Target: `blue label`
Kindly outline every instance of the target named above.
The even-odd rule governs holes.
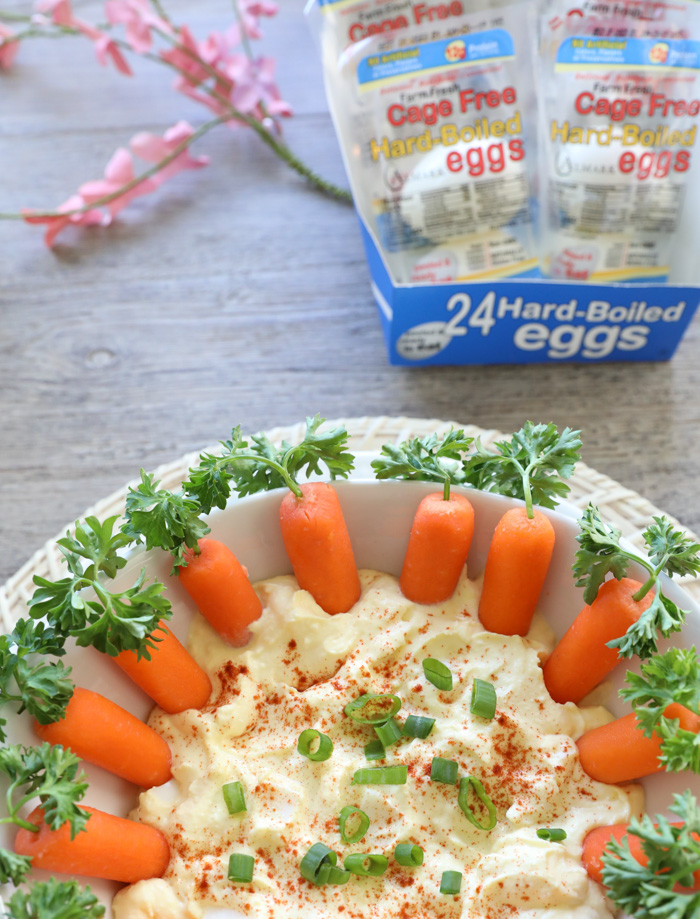
[[[510,33],[502,29],[492,29],[457,38],[430,42],[412,47],[370,55],[360,62],[357,73],[360,86],[364,87],[412,74],[453,68],[457,66],[467,66],[489,60],[513,58],[514,46]]]
[[[404,366],[552,363],[667,360],[672,357],[700,302],[699,287],[633,283],[606,285],[565,283],[527,278],[473,283],[450,283],[435,285],[394,285],[371,233],[360,219],[367,257],[390,362]]]
[[[645,38],[600,38],[589,36],[577,36],[564,40],[557,51],[556,67],[558,71],[602,66],[624,69],[677,69],[696,70],[700,69],[700,42],[688,40],[664,40]]]

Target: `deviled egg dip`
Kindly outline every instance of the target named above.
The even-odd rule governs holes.
[[[117,893],[113,906],[115,919],[236,919],[309,919],[325,917],[336,919],[505,919],[512,916],[581,919],[609,916],[611,910],[598,884],[589,879],[580,861],[582,839],[594,827],[626,822],[643,811],[640,786],[614,787],[591,780],[580,767],[575,740],[586,730],[612,719],[604,708],[554,704],[544,685],[540,663],[553,648],[554,636],[538,614],[527,638],[485,632],[477,617],[479,586],[464,574],[454,595],[445,603],[422,607],[403,598],[395,577],[369,570],[361,571],[362,596],[350,613],[328,616],[290,575],[257,584],[265,609],[244,649],[228,646],[199,615],[188,636],[191,653],[210,675],[215,689],[207,707],[170,716],[155,708],[149,723],[168,741],[173,753],[173,780],[143,793],[132,817],[161,829],[171,846],[171,862],[163,879],[142,881]],[[392,693],[402,701],[394,720],[401,726],[410,714],[435,720],[427,738],[404,736],[386,748],[385,759],[368,761],[364,748],[377,737],[374,728],[344,714],[347,704],[366,693]],[[336,853],[338,869],[350,853],[386,855],[389,865],[380,877],[352,875],[347,883],[314,885],[299,872],[302,858],[316,842]],[[456,762],[459,777],[478,778],[497,813],[495,828],[487,832],[488,811],[472,787],[469,800],[473,823],[458,805],[458,784],[430,779],[434,757]],[[348,844],[341,838],[338,815],[349,805],[361,809],[371,821],[361,840]],[[314,762],[296,749],[300,734],[310,728],[328,736],[334,747],[328,759]],[[405,765],[405,784],[357,784],[358,769]],[[493,718],[471,713],[474,679],[491,683],[497,695]],[[424,660],[440,660],[452,673],[452,690],[442,690],[425,677]],[[229,880],[229,859],[234,853],[253,857],[251,882]],[[420,845],[424,857],[421,866],[401,865],[394,857],[397,844]],[[230,814],[222,788],[239,782],[246,809]],[[460,873],[460,894],[440,893],[443,872]],[[538,829],[563,829],[567,837],[558,843],[537,837]]]

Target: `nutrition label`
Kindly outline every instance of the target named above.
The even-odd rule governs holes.
[[[527,194],[528,184],[524,172],[511,177],[491,178],[483,181],[441,185],[435,184],[427,190],[381,199],[376,202],[383,245],[390,251],[421,247],[429,243],[442,243],[457,237],[498,229],[506,225],[515,226],[528,223],[530,219]]]
[[[553,215],[565,230],[587,234],[617,234],[633,229],[635,233],[670,233],[676,230],[684,188],[678,184],[657,182],[649,185],[623,183],[595,184],[561,181],[553,181],[551,186]]]

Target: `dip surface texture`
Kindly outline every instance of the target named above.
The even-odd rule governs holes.
[[[363,570],[361,599],[349,613],[329,617],[289,575],[257,584],[265,608],[247,647],[235,650],[220,639],[200,616],[193,622],[189,642],[192,653],[211,675],[214,691],[208,707],[170,716],[156,708],[149,722],[173,748],[173,781],[143,793],[132,816],[165,832],[173,856],[164,880],[142,882],[117,894],[114,905],[115,919],[182,919],[250,917],[257,919],[386,919],[550,917],[589,919],[611,915],[600,887],[588,879],[579,859],[583,837],[595,826],[626,822],[643,809],[640,787],[617,788],[592,781],[581,769],[574,740],[586,729],[611,719],[605,709],[554,704],[544,687],[539,659],[551,650],[553,637],[539,616],[526,639],[485,632],[477,619],[478,585],[464,577],[451,600],[429,608],[404,599],[393,576]],[[402,739],[388,749],[385,761],[367,762],[363,747],[376,736],[372,727],[355,723],[342,712],[346,704],[365,692],[392,692],[402,699],[399,724],[411,713],[436,719],[428,739]],[[338,853],[338,867],[350,853],[386,854],[390,864],[383,877],[352,877],[346,885],[316,887],[301,877],[298,863],[316,841]],[[437,756],[458,762],[460,775],[478,777],[498,810],[498,823],[491,833],[473,827],[457,805],[458,787],[430,780],[431,760]],[[405,763],[409,772],[406,785],[352,785],[356,769]],[[356,805],[372,822],[362,841],[347,846],[339,836],[338,815],[345,805]],[[312,762],[296,751],[299,734],[312,727],[331,737],[335,750],[326,762]],[[497,715],[489,722],[469,713],[473,678],[491,681],[497,693]],[[430,656],[444,662],[453,673],[453,691],[441,692],[425,678],[421,662]],[[230,854],[245,853],[255,857],[254,881],[243,885],[227,880]],[[421,868],[402,867],[392,858],[396,844],[417,843],[426,853]],[[229,816],[221,787],[237,780],[243,787],[248,811]],[[460,896],[444,896],[439,891],[443,871],[463,873]],[[563,828],[568,835],[563,844],[539,840],[535,832],[542,827]],[[472,792],[470,803],[477,818],[485,823],[486,813]]]

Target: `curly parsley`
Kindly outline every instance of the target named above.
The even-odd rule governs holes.
[[[460,485],[466,483],[466,477],[463,467],[463,456],[470,448],[474,439],[466,436],[463,429],[452,429],[440,439],[435,433],[422,438],[413,438],[398,444],[386,444],[381,447],[381,457],[372,461],[371,465],[378,480],[391,478],[407,480],[430,481],[442,483],[444,499],[449,500],[451,484]]]

